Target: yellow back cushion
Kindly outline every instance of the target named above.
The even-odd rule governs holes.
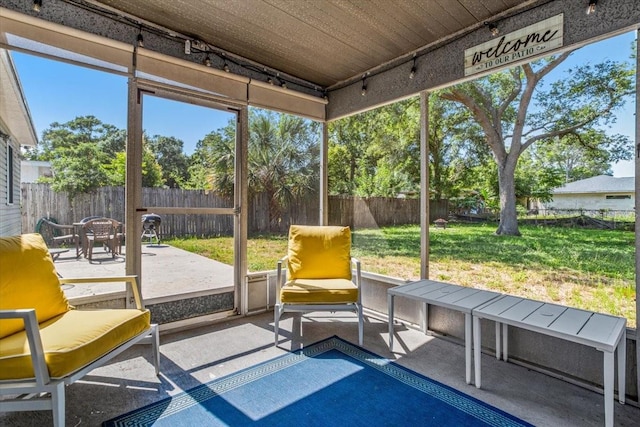
[[[349,227],[331,226],[311,226],[291,225],[289,233],[288,250],[288,271],[290,280],[302,278],[311,279],[351,279],[350,251],[351,245],[351,235]]]
[[[37,318],[39,323],[64,313],[70,309],[69,304],[61,288],[52,260],[45,242],[39,234],[24,234],[24,235],[0,238],[0,309],[35,309]],[[0,338],[7,336],[24,329],[23,319],[11,320],[0,320]]]

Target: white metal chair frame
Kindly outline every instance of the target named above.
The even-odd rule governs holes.
[[[341,311],[355,312],[358,317],[358,342],[361,347],[363,344],[363,315],[361,299],[361,264],[358,259],[351,257],[351,262],[352,270],[355,270],[355,274],[352,274],[352,280],[358,289],[358,295],[357,302],[353,303],[319,304],[302,304],[282,303],[280,293],[286,282],[286,269],[288,261],[288,255],[278,261],[277,268],[276,301],[274,308],[274,317],[275,345],[278,345],[279,329],[279,321],[283,312],[299,312],[303,313],[307,312],[324,311],[336,312]]]
[[[22,318],[24,322],[35,375],[35,379],[19,380],[6,380],[0,381],[0,396],[7,395],[24,395],[9,399],[2,399],[2,412],[53,410],[53,423],[55,427],[65,427],[65,385],[71,384],[135,344],[140,343],[151,344],[156,375],[158,375],[160,363],[159,352],[159,330],[157,324],[151,324],[149,328],[96,360],[88,364],[65,377],[59,378],[51,378],[48,371],[38,323],[34,309],[19,309],[15,310],[0,310],[0,319]],[[142,302],[137,286],[137,276],[122,276],[124,277],[70,278],[61,278],[59,283],[89,283],[126,282],[132,289],[137,309],[142,309]],[[44,393],[50,396],[35,398],[32,395],[38,395]]]

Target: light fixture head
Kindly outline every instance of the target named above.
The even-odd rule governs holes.
[[[287,85],[285,81],[283,80],[282,79],[281,86],[283,89],[287,89]]]
[[[588,15],[595,13],[596,10],[597,0],[589,0],[589,3],[586,12],[587,16]]]
[[[191,40],[187,39],[186,41],[185,39],[184,53],[187,55],[191,54]]]
[[[361,95],[364,96],[365,96],[367,92],[366,75],[367,74],[363,75],[362,80]]]
[[[417,70],[416,66],[416,62],[417,56],[415,52],[413,56],[413,61],[411,71],[410,69],[409,79],[413,79]]]
[[[224,61],[223,70],[228,73],[230,72],[230,69],[226,61],[226,60]]]
[[[40,12],[42,5],[42,0],[34,0],[33,3],[33,11],[38,12]]]
[[[270,77],[267,78],[267,83],[271,85],[274,85],[274,82],[272,78]]]
[[[207,55],[204,60],[203,63],[205,66],[210,67],[211,67],[212,64],[209,55]]]
[[[490,23],[489,25],[489,29],[491,33],[492,37],[497,37],[495,36],[499,35],[499,30],[496,24],[494,23]]]
[[[137,36],[137,43],[138,47],[144,47],[144,41],[142,33],[140,32]]]

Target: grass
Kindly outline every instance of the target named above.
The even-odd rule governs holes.
[[[445,229],[430,229],[429,278],[474,287],[493,290],[600,312],[605,312],[626,317],[631,328],[636,326],[635,297],[635,234],[628,231],[526,226],[519,227],[523,237],[494,236],[495,226],[474,224],[451,224]],[[420,277],[420,230],[418,226],[396,226],[376,229],[356,229],[353,234],[353,255],[362,260],[363,270],[414,281]],[[250,271],[273,270],[277,260],[286,253],[287,240],[285,236],[273,235],[252,236],[248,242],[248,262]],[[176,239],[165,243],[229,264],[233,264],[233,240],[229,236],[209,239]]]

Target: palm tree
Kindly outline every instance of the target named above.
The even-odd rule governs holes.
[[[270,231],[281,231],[283,226],[282,213],[292,201],[317,192],[319,183],[319,125],[304,118],[262,110],[250,109],[249,121],[248,172],[249,191],[252,195],[265,193],[269,201],[268,215]],[[201,187],[215,190],[230,196],[233,192],[235,153],[235,122],[231,121],[225,128],[209,134],[199,142],[194,156],[199,168],[204,168],[207,182]]]

